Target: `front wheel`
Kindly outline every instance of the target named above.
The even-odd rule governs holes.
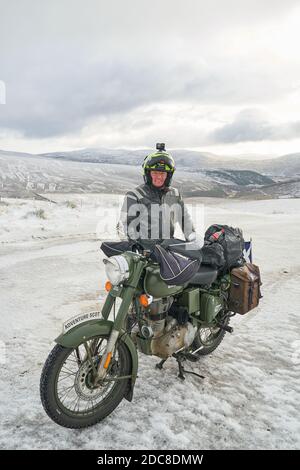
[[[43,406],[49,417],[59,425],[69,428],[84,428],[95,424],[107,416],[119,405],[130,385],[129,378],[120,378],[131,374],[131,357],[128,348],[122,341],[118,341],[105,379],[100,385],[94,386],[94,372],[101,359],[107,345],[108,337],[103,335],[95,337],[73,349],[64,347],[57,344],[50,353],[43,368],[40,383],[40,393]]]
[[[223,339],[226,333],[225,330],[216,325],[205,327],[200,327],[197,332],[194,341],[192,345],[193,350],[198,350],[195,355],[199,357],[200,356],[207,355],[211,353],[219,346]],[[228,326],[230,320],[230,316],[228,315],[222,318],[222,323],[224,326]]]

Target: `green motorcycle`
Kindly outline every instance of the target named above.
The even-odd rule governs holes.
[[[169,285],[161,277],[159,264],[151,258],[149,250],[140,250],[140,252],[129,251],[103,259],[108,279],[106,284],[107,296],[101,312],[91,312],[74,317],[64,323],[62,334],[55,340],[57,344],[50,353],[43,368],[40,385],[41,401],[48,416],[59,425],[70,428],[82,428],[96,424],[112,412],[124,398],[131,402],[138,370],[138,351],[148,355],[154,355],[162,360],[155,366],[161,370],[165,361],[171,357],[176,359],[179,369],[179,378],[184,380],[185,373],[194,373],[185,370],[182,364],[186,360],[196,362],[203,356],[215,350],[221,342],[226,332],[232,332],[229,321],[232,314],[228,308],[228,295],[230,283],[230,274],[218,276],[218,271],[212,267],[202,266],[191,280],[183,285]]]

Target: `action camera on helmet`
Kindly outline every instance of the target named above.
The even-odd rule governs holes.
[[[157,143],[156,145],[156,149],[160,151],[165,151],[165,143]]]

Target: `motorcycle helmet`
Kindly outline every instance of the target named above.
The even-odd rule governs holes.
[[[165,149],[165,144],[160,143],[156,145],[157,151],[146,156],[143,163],[142,167],[143,171],[143,176],[145,183],[151,185],[152,181],[150,173],[151,170],[167,172],[167,177],[165,181],[164,186],[169,186],[173,175],[175,170],[175,163],[173,158]]]

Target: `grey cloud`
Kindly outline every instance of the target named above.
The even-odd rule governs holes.
[[[55,51],[49,50],[47,55],[48,61],[41,58],[38,66],[34,59],[28,60],[24,75],[11,74],[6,78],[7,92],[7,105],[0,109],[0,127],[17,130],[28,137],[47,137],[77,132],[94,119],[98,117],[105,117],[109,120],[111,115],[123,115],[137,108],[153,103],[163,103],[176,102],[180,108],[180,103],[192,103],[197,105],[210,104],[250,104],[253,99],[265,102],[272,100],[274,94],[280,95],[280,84],[256,73],[248,62],[243,65],[241,73],[237,75],[231,67],[232,72],[223,69],[223,64],[212,64],[205,67],[201,65],[188,63],[183,67],[181,63],[156,63],[154,59],[138,63],[128,60],[99,60],[89,63],[79,56],[70,55],[66,56],[58,52],[59,61],[55,64]],[[259,128],[243,130],[247,123],[243,119],[239,121],[240,133],[253,132],[257,135]],[[230,125],[224,132],[230,133]],[[267,74],[272,75],[272,69]],[[252,127],[257,124],[252,121]]]
[[[80,129],[94,117],[108,117],[113,114],[123,114],[139,106],[158,100],[167,99],[172,96],[169,91],[169,79],[170,71],[165,68],[161,69],[161,76],[159,81],[154,67],[144,64],[136,65],[123,62],[100,62],[87,67],[75,60],[72,65],[62,66],[54,71],[47,64],[43,64],[43,70],[37,69],[33,64],[28,76],[18,77],[10,77],[6,80],[7,86],[7,105],[0,110],[0,126],[21,131],[28,137],[47,137],[76,131]]]
[[[259,22],[288,12],[297,2],[293,0],[264,0],[227,1],[169,0],[159,1],[131,0],[115,1],[89,0],[85,1],[71,0],[44,2],[31,1],[1,0],[0,35],[1,68],[0,77],[6,84],[6,105],[0,108],[0,127],[17,131],[29,138],[44,138],[63,135],[77,132],[99,117],[109,120],[113,116],[123,116],[133,110],[152,103],[178,103],[178,108],[182,103],[205,104],[237,104],[248,105],[257,100],[266,102],[287,92],[280,79],[273,79],[288,73],[281,70],[281,64],[275,65],[271,64],[262,69],[248,57],[241,58],[231,57],[219,59],[219,43],[215,45],[217,53],[212,55],[209,48],[214,46],[214,34],[244,23]]]
[[[208,137],[208,141],[216,143],[235,143],[251,141],[278,140],[285,140],[295,138],[299,138],[300,128],[300,121],[279,124],[269,122],[258,110],[244,110],[238,114],[234,121],[216,129]]]
[[[108,36],[110,45],[116,40],[118,48],[120,37],[127,43],[132,38],[138,37],[142,43],[155,41],[156,36],[160,41],[168,36],[172,38],[174,32],[177,37],[191,33],[196,39],[210,31],[215,34],[218,30],[239,25],[253,25],[280,15],[282,16],[297,4],[298,0],[251,0],[225,0],[212,0],[208,1],[200,0],[154,0],[150,2],[146,0],[83,0],[46,0],[42,3],[35,0],[1,0],[1,16],[0,21],[2,34],[10,35],[7,45],[11,47],[22,39],[24,47],[32,42],[39,41],[45,43],[64,40],[78,45],[85,41],[96,51],[98,46],[92,42],[97,39],[104,41]]]

